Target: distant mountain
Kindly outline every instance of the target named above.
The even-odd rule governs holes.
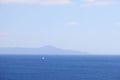
[[[42,46],[44,47],[36,48],[0,48],[0,54],[34,54],[47,55],[52,55],[50,54],[57,55],[63,55],[70,54],[75,55],[73,54],[77,55],[76,54],[80,55],[78,54],[85,55],[89,53],[84,52],[69,50],[68,50],[57,48],[53,46]]]

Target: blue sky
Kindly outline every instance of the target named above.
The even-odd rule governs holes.
[[[65,49],[69,49],[81,51],[90,52],[98,54],[107,53],[105,54],[113,53],[120,54],[120,9],[119,11],[120,5],[120,1],[118,0],[1,0],[0,3],[0,47],[34,47],[32,48],[40,47],[46,45],[52,45],[61,48]]]

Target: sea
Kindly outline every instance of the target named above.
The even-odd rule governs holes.
[[[78,55],[80,56],[74,55],[37,55],[0,55],[0,80],[120,80],[120,56],[106,56],[88,55]]]

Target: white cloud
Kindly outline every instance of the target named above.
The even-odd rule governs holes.
[[[0,0],[0,3],[6,4],[9,3],[21,3],[25,4],[23,3],[28,4],[34,4],[47,5],[60,5],[69,4],[73,1],[69,0]]]
[[[80,23],[73,21],[71,21],[66,24],[69,26],[76,26]]]
[[[83,4],[81,4],[81,7],[88,7],[101,6],[109,6],[115,4],[115,1],[111,0],[83,0]]]
[[[116,25],[119,26],[120,26],[120,22],[117,22]]]
[[[84,2],[89,3],[95,2],[97,0],[84,0]]]
[[[0,32],[0,36],[4,36],[8,35],[8,33],[2,32]]]

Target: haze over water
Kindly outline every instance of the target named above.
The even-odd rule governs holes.
[[[119,9],[120,5],[120,1],[118,0],[0,0],[0,46],[1,48],[5,47],[10,48],[16,47],[25,48],[38,48],[42,46],[48,45],[52,45],[63,49],[69,49],[77,51],[88,52],[96,54],[120,54],[120,11]]]
[[[120,80],[120,9],[119,11],[120,5],[120,0],[0,0],[0,80]],[[50,45],[51,46],[43,47],[46,45]],[[56,47],[50,47],[54,45]],[[100,56],[94,56],[98,54]]]

